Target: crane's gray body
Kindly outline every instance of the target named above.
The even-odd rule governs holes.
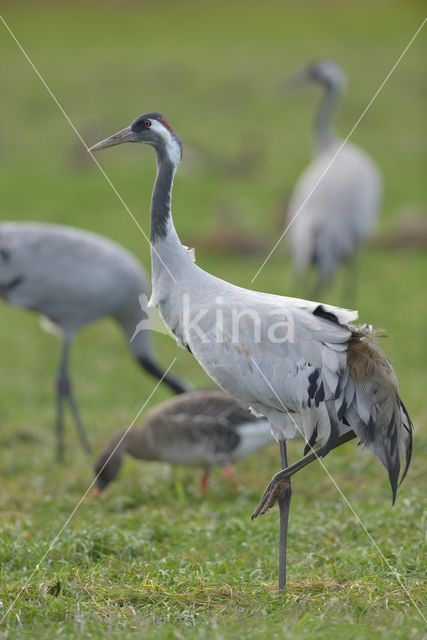
[[[180,345],[188,349],[211,378],[225,391],[270,421],[274,437],[279,440],[292,438],[300,434],[310,446],[316,443],[327,453],[344,436],[352,432],[376,454],[388,470],[394,499],[401,467],[401,456],[406,458],[405,474],[409,464],[412,448],[411,422],[399,394],[394,370],[384,355],[372,341],[371,333],[353,326],[358,312],[316,302],[258,292],[233,285],[203,270],[195,264],[195,256],[181,242],[174,226],[171,209],[173,179],[181,158],[181,141],[161,114],[150,113],[137,119],[132,125],[94,146],[93,151],[128,141],[151,144],[157,152],[157,175],[152,197],[151,218],[152,293],[149,305],[158,307],[163,320]]]
[[[63,412],[65,399],[69,402],[84,448],[90,450],[73,392],[68,370],[69,356],[69,347],[77,332],[83,327],[104,317],[110,317],[116,320],[124,333],[129,349],[134,357],[146,371],[166,384],[176,393],[186,391],[185,387],[169,373],[164,373],[153,357],[149,331],[140,328],[141,319],[149,318],[140,307],[139,296],[147,293],[147,280],[143,268],[131,253],[107,238],[85,231],[60,225],[30,222],[19,223],[8,222],[0,224],[0,297],[15,306],[32,310],[43,315],[60,330],[63,338],[63,350],[57,380],[57,414],[58,458],[63,456]]]
[[[108,239],[89,232],[59,225],[38,223],[2,223],[0,227],[0,295],[13,305],[39,312],[60,328],[66,338],[71,340],[82,327],[102,318],[110,316],[117,320],[129,341],[142,314],[138,299],[139,294],[147,291],[147,280],[143,268],[131,253]],[[135,355],[144,352],[147,345],[147,331],[140,331],[130,346]]]
[[[323,280],[329,279],[341,262],[353,255],[362,243],[371,236],[376,226],[381,198],[381,179],[375,164],[365,152],[351,143],[346,143],[334,160],[341,142],[337,141],[317,155],[301,176],[296,185],[289,204],[289,221],[293,220],[289,230],[289,238],[294,258],[294,265],[297,272],[303,273],[313,264],[318,270]]]
[[[317,114],[314,127],[315,157],[299,178],[290,199],[288,213],[288,241],[293,256],[294,268],[298,275],[303,275],[312,264],[317,272],[317,285],[313,292],[317,295],[322,284],[328,281],[342,262],[354,256],[359,248],[372,234],[376,226],[382,195],[382,183],[380,174],[375,164],[368,154],[350,142],[344,143],[333,133],[332,122],[336,106],[346,83],[346,78],[341,68],[333,60],[320,60],[307,67],[298,78],[299,83],[316,82],[323,87],[324,93]]]

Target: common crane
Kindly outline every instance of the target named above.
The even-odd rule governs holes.
[[[291,494],[290,478],[295,472],[349,440],[357,438],[375,453],[387,469],[394,503],[400,475],[403,481],[409,466],[412,449],[412,424],[399,394],[395,373],[390,363],[371,338],[370,332],[359,329],[352,324],[357,318],[357,312],[315,302],[252,291],[226,282],[201,269],[195,264],[194,253],[182,245],[174,226],[171,209],[173,180],[182,155],[182,141],[167,120],[156,111],[137,117],[131,125],[93,146],[92,152],[127,142],[148,144],[154,148],[157,156],[157,173],[151,202],[151,228],[152,292],[150,304],[157,306],[166,324],[180,345],[188,349],[211,378],[228,393],[270,421],[274,437],[283,442],[301,432],[307,444],[304,458],[273,476],[253,516],[263,514],[279,500],[282,528],[279,562],[279,589],[284,588],[286,575],[286,536]],[[401,457],[406,459],[401,475]]]
[[[294,269],[297,275],[304,276],[312,265],[317,273],[312,296],[318,296],[324,285],[331,279],[339,265],[345,261],[354,262],[357,250],[372,234],[376,226],[382,194],[381,178],[377,167],[366,151],[347,141],[340,151],[341,140],[335,136],[332,125],[335,108],[347,81],[342,70],[333,60],[326,59],[313,62],[294,81],[299,84],[313,82],[321,85],[324,93],[315,121],[315,158],[302,173],[295,186],[289,202],[288,213],[288,241],[293,257]],[[355,285],[355,273],[349,269],[347,287],[352,290]]]
[[[130,252],[107,238],[82,230],[61,225],[30,222],[8,222],[0,224],[0,296],[10,304],[40,313],[59,329],[62,337],[62,351],[57,378],[56,430],[58,459],[62,459],[64,451],[64,408],[67,401],[72,412],[82,445],[87,452],[91,450],[74,394],[69,373],[69,356],[71,343],[80,329],[102,318],[110,316],[116,320],[123,331],[132,355],[146,371],[166,384],[176,393],[183,393],[186,389],[182,383],[169,374],[165,375],[153,356],[149,332],[139,330],[132,341],[135,330],[142,315],[139,299],[139,294],[147,292],[146,275],[141,265]]]

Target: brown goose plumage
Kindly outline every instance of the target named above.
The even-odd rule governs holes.
[[[242,458],[273,441],[268,421],[264,419],[257,419],[237,401],[218,389],[190,391],[173,398],[157,406],[148,412],[141,426],[130,430],[125,437],[123,431],[116,434],[98,460],[95,467],[96,479],[95,485],[98,493],[104,489],[117,474],[121,466],[124,453],[142,460],[156,460],[176,464],[202,466],[204,470],[201,487],[206,488],[210,470],[213,466],[228,467],[232,461]]]

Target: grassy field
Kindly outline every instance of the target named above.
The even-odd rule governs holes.
[[[1,570],[0,615],[20,595],[0,629],[0,638],[196,638],[276,638],[342,640],[427,638],[427,628],[414,603],[426,611],[426,473],[427,438],[426,253],[419,251],[387,251],[372,247],[365,251],[360,267],[358,305],[362,319],[389,330],[383,345],[398,371],[401,392],[417,426],[413,466],[393,509],[385,472],[373,457],[350,444],[326,458],[326,465],[410,593],[409,598],[319,465],[295,478],[289,546],[289,588],[284,596],[276,593],[277,512],[251,524],[249,516],[278,462],[276,446],[238,466],[239,496],[235,496],[218,472],[206,500],[199,497],[196,472],[128,461],[119,479],[100,502],[88,496],[23,591],[26,581],[90,483],[92,462],[81,453],[70,423],[66,463],[59,467],[53,460],[53,376],[60,350],[56,339],[40,330],[35,316],[2,305],[0,319]],[[2,14],[87,142],[92,143],[128,124],[135,115],[155,109],[164,112],[183,137],[188,151],[173,194],[175,219],[184,242],[212,235],[219,212],[230,206],[240,214],[247,232],[266,240],[266,254],[278,236],[278,212],[311,153],[311,121],[319,93],[313,88],[294,93],[284,89],[285,80],[308,60],[325,55],[336,57],[347,71],[351,82],[336,125],[346,135],[424,18],[422,2],[332,2],[240,2],[69,3],[64,5],[3,2]],[[1,219],[53,221],[89,229],[109,236],[133,250],[148,267],[148,246],[4,27],[1,23],[0,182]],[[377,160],[385,179],[385,199],[380,233],[388,230],[413,207],[426,211],[425,80],[426,33],[420,34],[352,137]],[[76,390],[95,449],[99,452],[112,432],[130,423],[153,388],[155,383],[137,370],[116,327],[106,320],[83,331],[72,353]],[[155,164],[151,151],[130,145],[99,159],[145,230]],[[226,279],[247,286],[265,256],[226,256],[199,250],[198,264]],[[193,359],[164,336],[155,335],[156,352],[166,367],[176,355],[175,372],[198,386],[211,384]],[[255,281],[258,289],[298,296],[284,251],[280,249]],[[238,158],[260,158],[244,171],[233,170]],[[339,282],[328,295],[328,302],[341,303]],[[167,398],[169,392],[159,388],[149,405]],[[301,454],[301,442],[290,447],[292,461]],[[185,487],[185,497],[176,491],[177,479]]]

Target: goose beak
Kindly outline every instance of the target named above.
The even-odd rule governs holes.
[[[122,130],[111,136],[90,147],[89,150],[91,153],[102,149],[117,145],[128,142],[138,142],[138,140],[130,125]]]
[[[97,498],[100,498],[102,494],[102,490],[98,487],[94,487],[93,492],[92,490],[92,495]]]

